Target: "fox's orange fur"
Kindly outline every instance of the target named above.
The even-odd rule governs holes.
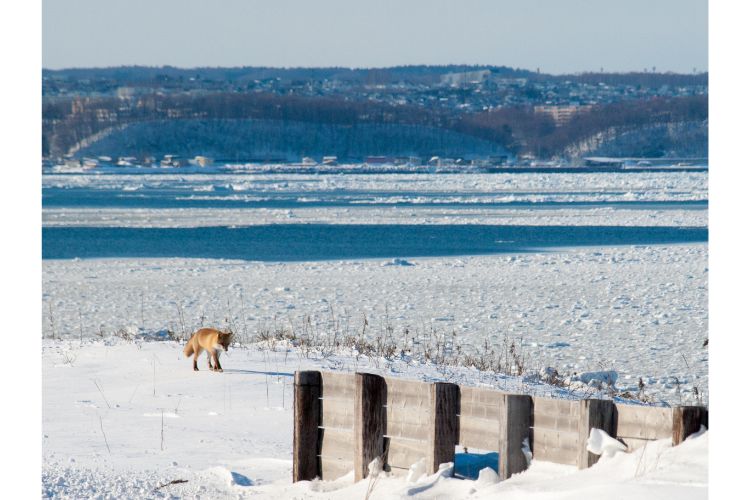
[[[205,350],[208,356],[208,365],[210,370],[222,372],[223,370],[219,361],[219,356],[221,351],[227,351],[232,341],[233,334],[224,332],[211,328],[202,328],[195,332],[188,341],[183,351],[186,357],[193,355],[193,367],[195,371],[198,371],[197,361],[200,354]]]

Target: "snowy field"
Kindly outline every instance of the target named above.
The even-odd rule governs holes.
[[[456,333],[456,342],[466,352],[478,352],[486,339],[498,349],[506,334],[520,342],[532,368],[555,367],[561,374],[604,369],[617,371],[621,388],[635,391],[642,376],[648,394],[673,403],[689,400],[696,385],[705,403],[708,398],[708,352],[702,347],[707,331],[707,247],[703,244],[659,247],[619,247],[514,255],[418,259],[395,261],[369,260],[273,264],[236,261],[175,259],[44,261],[43,335],[69,337],[111,335],[121,328],[182,331],[183,322],[188,332],[202,325],[232,326],[250,335],[280,326],[300,329],[307,316],[324,333],[332,315],[353,332],[361,329],[364,317],[369,321],[368,336],[382,335],[387,320],[399,338],[406,327],[416,336],[434,330],[446,334]]]
[[[293,174],[237,174],[215,173],[207,174],[145,173],[137,175],[117,174],[98,175],[94,172],[81,175],[43,175],[42,188],[65,188],[116,189],[128,191],[170,187],[187,192],[212,192],[222,188],[230,189],[235,192],[256,191],[271,194],[282,192],[300,193],[371,192],[398,192],[405,194],[418,192],[424,194],[441,193],[454,196],[468,196],[484,194],[512,195],[519,199],[526,195],[528,199],[541,200],[543,195],[565,197],[586,196],[588,200],[627,199],[652,200],[674,200],[707,199],[707,172],[684,173],[569,173],[541,174],[537,173],[491,174],[367,174],[315,175]]]
[[[669,440],[657,441],[634,453],[604,457],[593,468],[579,472],[575,467],[533,461],[529,470],[501,483],[492,470],[485,470],[477,480],[452,479],[450,464],[432,476],[420,474],[418,465],[410,477],[392,477],[383,472],[375,481],[353,482],[353,472],[335,481],[291,482],[292,415],[293,371],[302,368],[346,369],[353,359],[312,360],[302,357],[299,351],[278,345],[275,350],[231,349],[223,359],[224,373],[208,372],[202,359],[200,372],[192,372],[190,361],[183,358],[181,346],[174,342],[125,341],[113,338],[95,341],[44,341],[42,356],[43,380],[43,450],[42,497],[64,498],[364,498],[369,487],[373,490],[370,498],[588,498],[695,499],[707,497],[708,432],[671,449]],[[360,360],[359,369],[428,380],[447,378],[482,385],[496,385],[499,379],[461,368],[439,373],[429,366],[397,362],[377,370],[372,363]],[[173,481],[182,481],[156,489]]]
[[[465,208],[416,206],[405,209],[398,207],[347,207],[319,208],[297,207],[290,209],[257,208],[253,209],[211,208],[167,208],[159,209],[125,208],[103,208],[94,210],[87,208],[50,208],[43,211],[43,225],[50,227],[70,226],[87,227],[173,227],[244,226],[278,224],[378,224],[382,225],[419,224],[460,224],[574,226],[588,225],[593,226],[615,225],[630,226],[668,226],[707,227],[707,211],[703,209],[691,209],[681,208],[642,210],[609,207],[569,208],[559,208],[552,210],[495,207],[491,208],[478,208],[471,206]]]

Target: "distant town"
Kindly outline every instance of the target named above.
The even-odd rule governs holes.
[[[537,166],[639,167],[708,165],[708,74],[657,73],[654,68],[632,73],[596,72],[572,75],[548,75],[536,71],[489,66],[407,66],[381,69],[313,68],[198,68],[194,69],[134,67],[43,71],[43,129],[42,156],[46,164],[86,167],[101,164],[116,166],[206,167],[216,163],[290,163],[302,167],[346,164],[379,165],[422,165],[443,168]]]

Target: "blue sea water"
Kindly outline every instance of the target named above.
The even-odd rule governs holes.
[[[398,207],[402,206],[451,208],[473,206],[486,208],[495,207],[543,209],[547,208],[608,207],[667,210],[672,209],[706,210],[707,200],[660,200],[642,201],[634,200],[586,201],[578,200],[555,201],[495,201],[496,193],[438,193],[411,191],[333,191],[285,191],[252,190],[236,192],[224,187],[215,187],[209,192],[197,192],[171,187],[145,188],[129,191],[118,189],[93,189],[84,187],[66,188],[51,187],[43,189],[42,198],[43,206],[49,208],[146,208],[150,209],[173,208],[255,208],[286,209],[324,207],[351,207],[356,206],[379,207]],[[558,193],[545,191],[545,196],[563,195],[569,197],[594,194],[588,191]],[[600,195],[623,196],[623,192],[596,192]],[[515,191],[513,195],[521,197],[538,193]]]
[[[43,259],[54,259],[128,257],[171,257],[239,259],[263,261],[290,261],[470,255],[540,251],[556,247],[626,245],[646,245],[707,242],[708,228],[692,227],[583,226],[503,226],[481,225],[351,225],[319,224],[278,224],[244,227],[148,228],[114,227],[43,227]]]

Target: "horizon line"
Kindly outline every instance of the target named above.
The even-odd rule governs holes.
[[[550,73],[543,72],[539,69],[535,70],[531,69],[504,65],[488,64],[449,63],[445,64],[407,64],[388,66],[339,66],[335,65],[327,66],[276,66],[258,65],[214,66],[182,66],[170,64],[155,65],[141,64],[124,64],[108,66],[72,66],[56,68],[42,67],[42,71],[100,70],[124,68],[136,68],[159,69],[163,68],[183,70],[218,69],[263,69],[286,70],[297,70],[334,69],[356,71],[386,70],[390,69],[424,67],[465,67],[488,68],[505,68],[515,71],[556,76],[596,74],[649,74],[700,75],[709,73],[708,69],[692,72],[682,72],[669,70],[665,71],[654,71],[632,70],[618,71],[586,70],[574,72]]]

